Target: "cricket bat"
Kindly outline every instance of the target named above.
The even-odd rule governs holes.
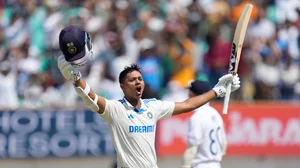
[[[229,64],[229,73],[233,74],[234,76],[237,72],[241,53],[244,39],[252,10],[253,6],[250,4],[246,4],[243,9],[238,20],[236,27],[232,44],[231,54]],[[224,99],[224,103],[223,107],[222,114],[227,114],[229,102],[231,91],[231,84],[230,82],[227,86],[226,90],[226,94]]]

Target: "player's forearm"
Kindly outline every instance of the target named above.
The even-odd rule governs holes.
[[[227,147],[227,143],[226,142],[222,144],[222,155],[225,156],[226,155]]]
[[[201,106],[205,104],[211,100],[217,97],[216,93],[212,90],[210,90],[210,91],[198,96],[192,97],[188,99],[183,102],[177,103],[175,104],[175,108],[173,114],[173,115],[177,115],[183,113],[190,112]]]
[[[208,92],[204,93],[204,94],[193,97],[190,98],[185,101],[188,106],[188,111],[190,110],[194,110],[205,104],[211,100],[217,97],[216,93],[214,92],[216,91],[211,90]]]
[[[222,145],[222,152],[223,156],[226,155],[227,147],[227,141],[225,133],[223,138]]]
[[[182,161],[182,165],[181,168],[191,168],[192,161],[194,158],[197,151],[197,146],[191,146],[189,147],[188,147],[184,153]]]
[[[98,107],[103,107],[105,106],[101,106],[102,105],[101,102],[103,102],[102,98],[99,99],[99,98],[93,91],[87,83],[81,78],[79,80],[75,81],[74,82],[75,90],[77,94],[78,94],[85,103],[89,109],[93,110],[91,111],[102,113],[103,111],[103,109],[102,108],[100,112],[99,110],[101,109]],[[98,105],[100,104],[100,106]],[[99,100],[101,101],[98,101]]]
[[[75,86],[78,86],[82,88],[83,89],[85,89],[86,85],[86,81],[85,83],[84,79],[80,78],[79,80],[75,81],[74,82]]]
[[[80,78],[79,80],[75,81],[74,82],[75,86],[77,87],[81,87],[83,90],[86,89],[87,84],[84,79]],[[88,94],[90,97],[91,98],[94,100],[95,98],[95,94],[91,88]]]

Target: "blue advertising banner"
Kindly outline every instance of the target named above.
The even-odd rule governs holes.
[[[109,134],[107,125],[103,119],[96,113],[90,111],[62,110],[64,111],[55,110],[43,111],[0,111],[0,158],[23,158],[32,157],[36,158],[47,157],[57,157],[88,156],[93,156],[110,155],[114,154],[114,150],[110,134]]]

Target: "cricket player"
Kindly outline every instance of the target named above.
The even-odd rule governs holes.
[[[92,55],[92,47],[88,33],[76,26],[68,26],[62,30],[59,36],[59,44],[63,55],[58,57],[57,63],[60,70],[65,79],[74,81],[74,88],[77,93],[89,108],[93,111],[98,113],[107,123],[110,131],[117,154],[117,160],[118,168],[157,168],[157,160],[155,148],[155,138],[156,124],[158,120],[191,111],[205,104],[216,97],[221,97],[225,96],[227,83],[232,83],[232,91],[237,90],[240,86],[239,77],[228,74],[220,78],[218,82],[213,89],[204,94],[190,98],[183,102],[174,102],[162,101],[155,99],[141,99],[144,89],[145,84],[141,73],[138,66],[135,64],[125,67],[123,71],[119,73],[119,80],[120,86],[125,96],[119,100],[108,100],[94,93],[90,86],[86,83],[77,67],[84,66],[88,61]]]
[[[189,127],[187,141],[188,146],[184,154],[183,158],[183,162],[181,168],[221,168],[221,163],[222,157],[225,153],[227,144],[226,138],[223,121],[218,111],[209,105],[209,101],[207,103],[200,107],[194,110],[194,112],[189,121]],[[200,80],[196,80],[191,82],[189,88],[189,97],[195,97],[206,93],[210,91],[210,87],[208,83]]]

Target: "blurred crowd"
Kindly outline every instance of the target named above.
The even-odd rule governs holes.
[[[83,103],[79,99],[72,86],[72,82],[64,80],[57,67],[56,58],[61,54],[58,43],[58,35],[63,28],[69,25],[77,25],[90,34],[93,46],[93,59],[89,65],[80,69],[84,77],[96,93],[110,99],[119,99],[123,97],[118,81],[118,74],[127,64],[138,63],[141,68],[146,86],[144,98],[154,97],[166,100],[181,100],[187,96],[186,88],[191,80],[198,79],[209,81],[211,86],[215,85],[220,77],[228,72],[229,58],[231,50],[231,43],[238,18],[245,4],[250,3],[254,6],[243,47],[238,73],[242,82],[242,86],[240,90],[232,95],[233,99],[244,101],[267,100],[297,100],[300,96],[300,84],[299,59],[300,37],[299,33],[300,23],[300,0],[84,0],[4,0],[0,6],[0,109],[35,108],[71,108]]]

